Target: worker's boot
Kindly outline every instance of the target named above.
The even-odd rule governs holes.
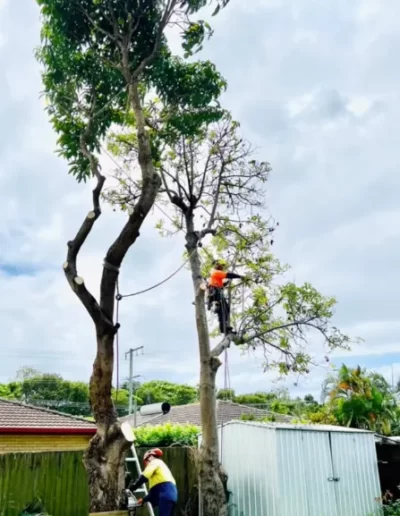
[[[219,302],[215,301],[211,303],[211,309],[213,313],[218,314],[219,308]]]
[[[237,332],[233,330],[234,329],[230,326],[226,328],[226,335],[237,335]]]

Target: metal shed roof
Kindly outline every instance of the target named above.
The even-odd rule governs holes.
[[[371,434],[372,432],[368,430],[360,429],[356,429],[347,427],[343,427],[331,425],[309,425],[301,424],[279,423],[268,423],[249,421],[232,421],[220,426],[219,428],[228,426],[229,425],[239,425],[254,426],[261,427],[266,429],[285,430],[313,431],[324,432],[333,432],[356,433],[367,433]]]

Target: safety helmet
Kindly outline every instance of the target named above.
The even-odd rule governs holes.
[[[163,451],[158,448],[153,449],[149,450],[144,454],[143,459],[144,463],[146,464],[151,456],[157,458],[164,456],[163,455]]]
[[[226,267],[227,265],[227,264],[226,260],[222,259],[217,259],[216,261],[215,259],[213,264],[216,269],[222,269]]]

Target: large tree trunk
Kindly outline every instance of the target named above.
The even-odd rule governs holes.
[[[97,340],[98,352],[93,367],[93,371],[90,381],[90,399],[97,426],[97,433],[92,439],[85,454],[84,461],[88,475],[90,499],[90,512],[110,511],[118,509],[122,492],[125,486],[125,458],[126,452],[130,445],[125,439],[121,431],[116,410],[112,400],[111,392],[114,357],[114,336],[111,332],[104,335],[98,335]]]
[[[205,305],[204,290],[199,287],[202,283],[200,259],[197,248],[197,237],[194,232],[193,221],[192,217],[187,216],[187,249],[189,253],[193,284],[195,295],[195,303],[196,321],[200,359],[200,400],[202,431],[202,443],[200,453],[199,476],[200,481],[202,516],[228,516],[228,508],[226,492],[223,481],[224,475],[219,462],[218,437],[216,406],[216,375],[221,363],[217,357],[211,357],[209,332]]]
[[[93,174],[97,179],[97,185],[93,192],[93,211],[89,212],[73,240],[68,243],[68,253],[64,268],[69,284],[89,313],[95,323],[97,342],[97,352],[90,381],[90,401],[97,428],[97,432],[86,451],[84,460],[88,475],[90,494],[90,508],[92,512],[119,510],[121,496],[125,481],[124,463],[126,452],[130,445],[123,436],[112,397],[112,380],[114,365],[114,337],[120,326],[114,324],[114,307],[117,282],[120,268],[125,255],[138,237],[142,225],[155,201],[161,181],[157,172],[153,167],[150,143],[146,132],[143,111],[138,91],[138,83],[129,81],[129,97],[136,120],[138,140],[138,159],[142,174],[142,183],[141,194],[120,234],[109,248],[105,259],[100,289],[100,304],[87,289],[82,278],[77,275],[77,256],[100,213],[100,195],[105,179],[100,173],[97,159],[87,150],[86,138],[90,131],[90,122],[81,139],[82,151],[90,162]]]

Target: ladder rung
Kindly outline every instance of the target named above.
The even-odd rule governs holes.
[[[129,457],[125,459],[127,463],[128,462],[137,462],[137,459],[134,457]]]

